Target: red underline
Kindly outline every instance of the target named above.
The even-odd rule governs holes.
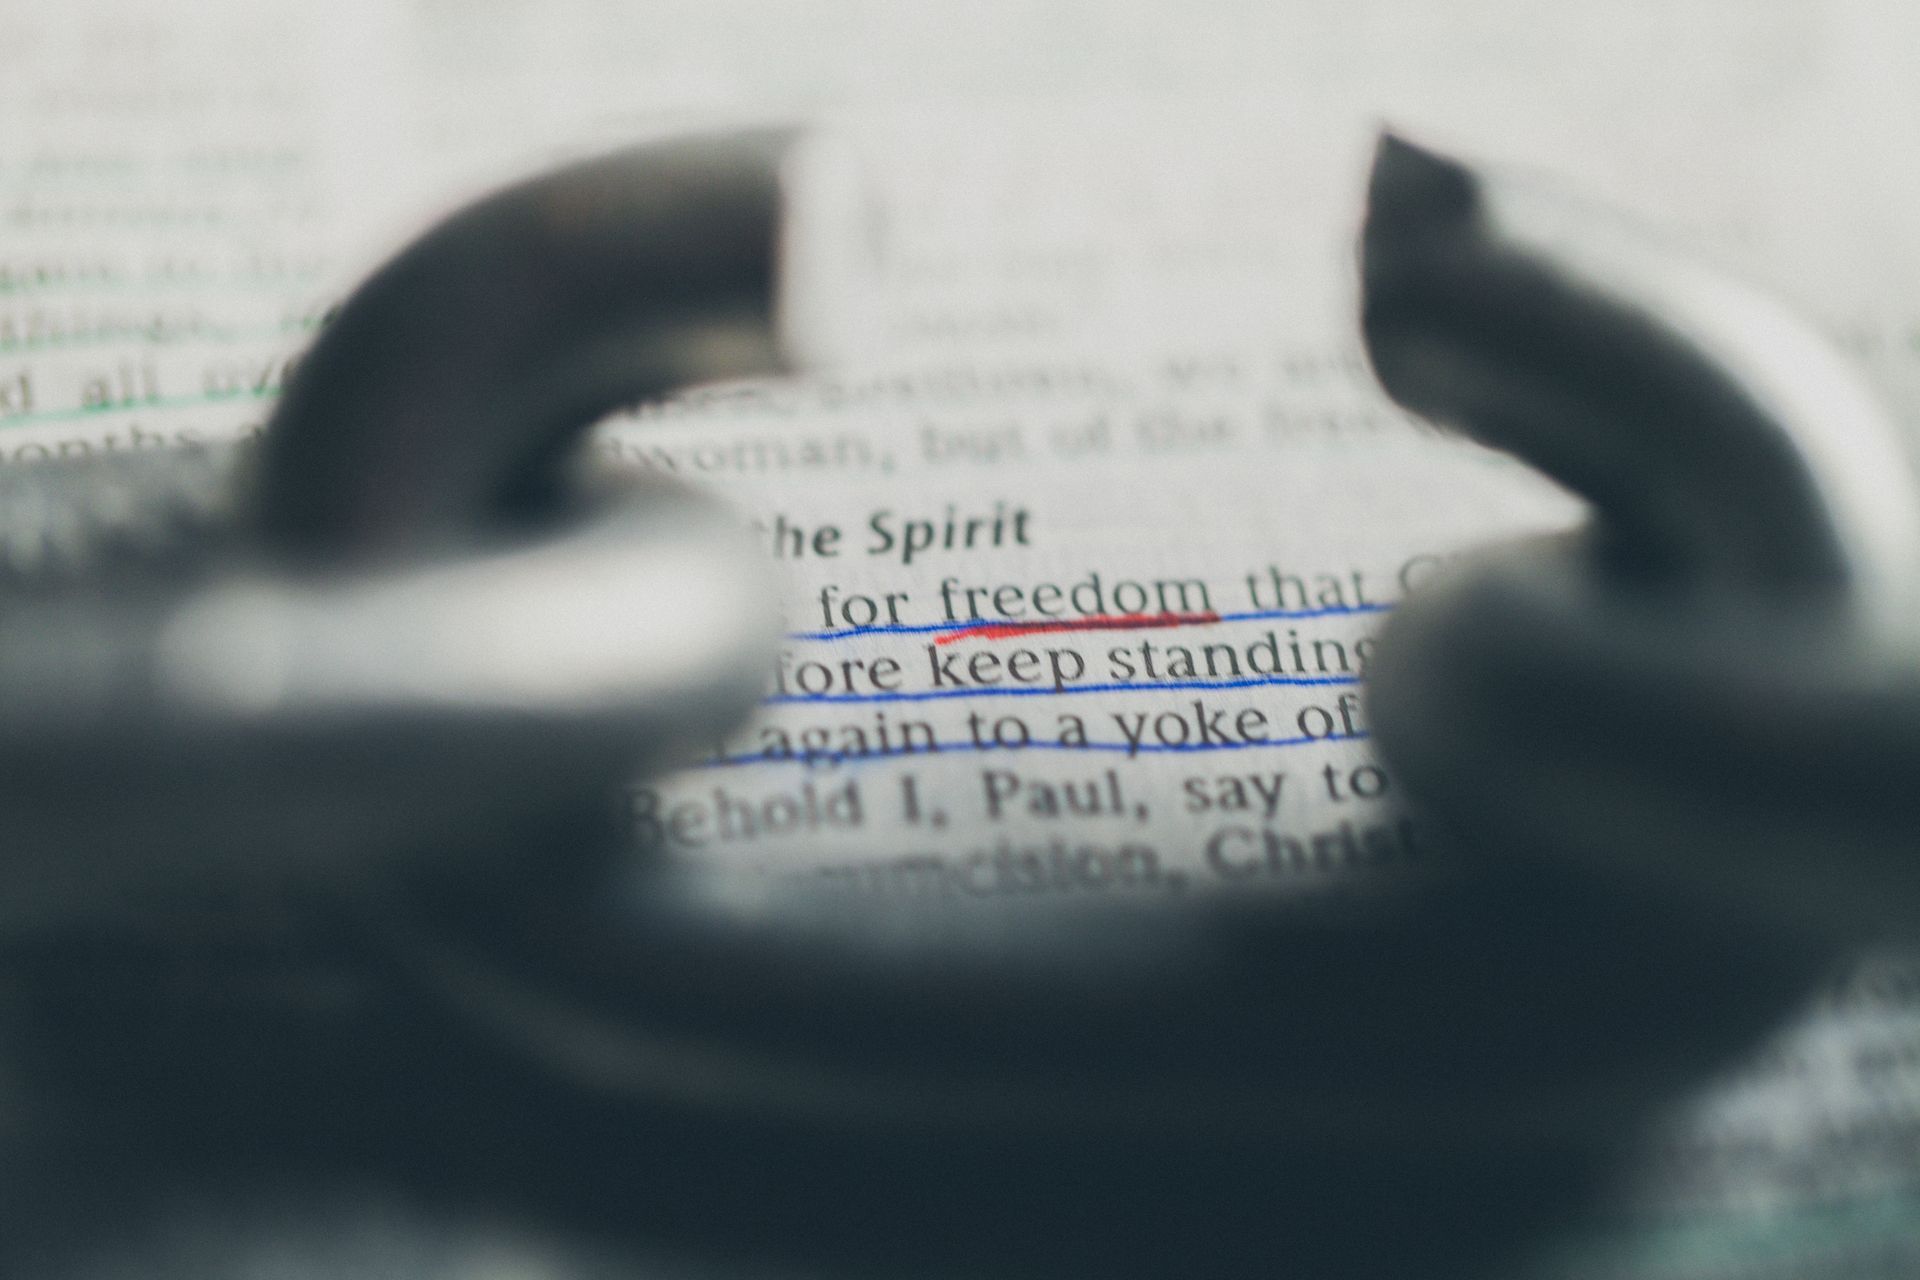
[[[941,634],[933,641],[937,645],[944,645],[966,639],[998,639],[1045,633],[1105,630],[1126,630],[1201,625],[1220,622],[1220,616],[1216,611],[1196,613],[1170,613],[1131,615],[1098,615],[1077,619],[1029,623],[982,623],[965,626]]]

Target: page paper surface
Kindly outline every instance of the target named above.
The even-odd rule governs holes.
[[[0,465],[246,434],[267,414],[293,356],[348,287],[426,221],[508,177],[643,137],[769,118],[822,120],[856,158],[880,227],[865,259],[874,287],[838,366],[797,382],[712,388],[603,423],[593,446],[617,463],[671,472],[724,496],[756,525],[785,582],[788,638],[762,713],[683,771],[632,790],[634,835],[671,855],[798,875],[824,870],[881,892],[1074,895],[1296,889],[1354,871],[1418,870],[1426,850],[1369,747],[1361,696],[1374,628],[1403,593],[1463,549],[1577,521],[1578,505],[1512,463],[1407,419],[1371,386],[1354,337],[1352,245],[1370,140],[1382,119],[1474,154],[1552,170],[1700,245],[1804,305],[1865,367],[1910,428],[1920,428],[1920,19],[1896,3],[1527,6],[1475,5],[1471,15],[1382,0],[1309,8],[1237,3],[912,6],[727,4],[180,6],[99,4],[0,16]],[[1920,1266],[1920,958],[1866,956],[1744,1070],[1685,1106],[1618,1197],[1536,1259],[1537,1277],[1899,1276]]]

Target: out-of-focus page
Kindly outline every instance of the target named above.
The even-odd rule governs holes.
[[[759,716],[672,777],[635,784],[628,807],[635,839],[669,856],[842,881],[878,894],[1069,896],[1309,890],[1351,875],[1418,873],[1434,853],[1369,750],[1361,696],[1379,618],[1450,557],[1491,539],[1571,524],[1578,506],[1516,465],[1408,419],[1372,387],[1355,340],[1352,247],[1371,136],[1383,118],[1450,147],[1562,173],[1788,292],[1855,354],[1910,425],[1920,426],[1920,168],[1920,25],[1897,3],[1524,6],[1130,4],[912,6],[738,3],[354,4],[305,9],[106,5],[0,18],[0,461],[227,438],[258,429],[293,357],[343,289],[432,217],[530,168],[652,135],[775,117],[823,120],[855,163],[862,217],[803,228],[863,280],[834,365],[796,381],[710,388],[603,423],[593,446],[614,463],[669,472],[726,497],[755,525],[785,584],[786,640]],[[1612,1202],[1546,1249],[1525,1274],[1547,1278],[1909,1275],[1920,1265],[1920,958],[1866,956],[1744,1069],[1683,1107]]]

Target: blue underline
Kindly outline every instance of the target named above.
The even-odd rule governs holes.
[[[929,757],[954,752],[1002,752],[1016,754],[1027,751],[1051,751],[1125,754],[1129,755],[1176,754],[1267,748],[1283,748],[1367,740],[1368,733],[1360,733],[1254,741],[1180,744],[1147,743],[1137,746],[1122,742],[1061,743],[1036,741],[1022,746],[976,744],[969,740],[944,744],[931,748],[879,751],[856,754],[780,755],[757,754],[709,758],[691,763],[691,768],[717,768],[772,764],[833,765],[892,757]]]
[[[967,698],[1055,696],[1077,694],[1179,690],[1225,690],[1272,686],[1356,686],[1362,681],[1356,676],[1283,677],[1271,676],[1234,679],[1155,682],[1118,682],[1067,686],[969,688],[946,690],[898,691],[861,694],[777,694],[762,698],[763,705],[914,702]]]
[[[1069,624],[1056,631],[1036,630],[1035,634],[1071,634],[1082,629],[1071,625],[1076,619],[1066,617],[976,619],[925,624],[888,624],[832,630],[788,632],[786,639],[798,641],[832,641],[870,635],[956,633],[999,627],[1050,627],[1056,624]],[[1299,619],[1380,613],[1394,608],[1389,604],[1367,604],[1350,606],[1334,606],[1304,610],[1261,610],[1222,614],[1207,624],[1191,623],[1184,625],[1201,625],[1245,621]],[[1153,614],[1141,614],[1142,624],[1138,630],[1173,630],[1179,628],[1153,623]],[[1117,631],[1135,629],[1114,625],[1084,627],[1087,632]]]

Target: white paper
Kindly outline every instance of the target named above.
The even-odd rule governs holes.
[[[1370,138],[1382,119],[1468,152],[1550,169],[1698,243],[1802,303],[1856,356],[1909,425],[1920,426],[1920,54],[1920,19],[1899,3],[1478,6],[1078,3],[933,6],[735,1],[692,5],[84,6],[0,18],[0,463],[232,435],[256,427],[324,307],[427,220],[511,175],[643,136],[771,118],[823,120],[854,154],[881,214],[874,286],[844,366],[798,383],[717,389],[610,421],[595,447],[713,489],[758,522],[787,582],[783,691],[705,761],[632,792],[635,833],[676,855],[800,875],[826,869],[884,892],[1142,894],[1304,888],[1356,870],[1416,869],[1424,853],[1367,746],[1359,696],[1371,628],[1422,572],[1478,542],[1577,520],[1578,506],[1509,462],[1414,424],[1371,387],[1354,340],[1352,243]],[[1920,959],[1868,957],[1736,1077],[1687,1105],[1613,1203],[1543,1251],[1526,1276],[1906,1275],[1920,1257]]]

